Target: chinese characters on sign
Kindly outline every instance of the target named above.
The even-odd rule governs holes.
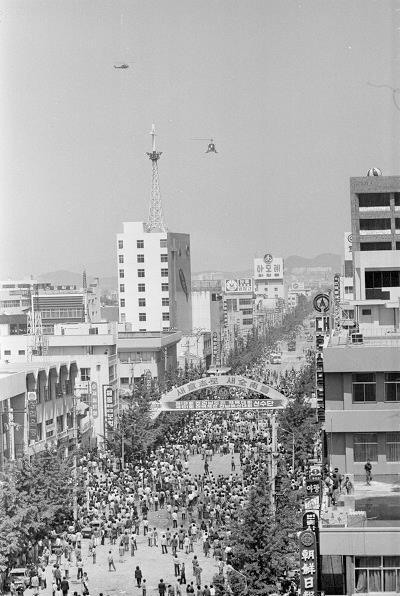
[[[97,382],[93,381],[91,383],[91,387],[92,407],[92,412],[93,418],[97,418],[98,416],[98,389]]]
[[[300,533],[299,537],[300,565],[300,592],[301,596],[316,596],[318,591],[317,578],[317,568],[318,560],[315,534],[311,530],[307,529]]]
[[[258,258],[254,259],[254,277],[257,279],[283,279],[283,258],[279,257],[273,257],[272,259],[266,260],[263,258]]]
[[[216,410],[226,410],[275,409],[280,406],[280,400],[264,400],[252,399],[248,400],[242,399],[236,400],[238,399],[226,400],[217,399],[215,400],[200,400],[186,401],[164,402],[162,406],[162,410],[180,410],[193,411]]]
[[[28,421],[28,440],[29,442],[37,440],[37,397],[35,392],[28,392],[27,399]]]

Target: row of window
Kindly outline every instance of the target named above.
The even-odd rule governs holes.
[[[139,283],[138,286],[138,292],[142,293],[146,291],[146,288],[144,283]],[[168,283],[162,283],[161,286],[161,291],[163,292],[167,292],[169,291],[169,287]],[[120,293],[124,293],[125,291],[125,284],[120,284],[119,289]],[[139,306],[141,306],[140,303]],[[145,305],[146,304],[142,305],[145,306]]]
[[[136,241],[136,245],[138,249],[143,249],[144,247],[144,240],[142,239]],[[166,248],[167,246],[167,239],[160,239],[160,248]],[[118,240],[118,249],[120,249],[120,250],[124,248],[124,245],[123,240]]]
[[[165,253],[160,255],[160,262],[163,263],[167,263],[168,261],[168,254]],[[143,254],[137,254],[137,263],[144,263],[145,261],[145,255]],[[120,264],[124,264],[124,257],[123,253],[118,255],[118,260]]]
[[[377,433],[359,433],[353,435],[354,462],[360,463],[369,460],[372,462],[378,462],[378,437]],[[389,432],[385,434],[385,446],[386,462],[400,462],[400,432]]]
[[[358,193],[359,206],[360,208],[377,207],[390,207],[390,193]],[[395,206],[400,206],[400,193],[394,191],[394,202]]]
[[[146,299],[144,298],[139,298],[138,301],[138,306],[141,307],[146,307]],[[161,298],[162,306],[167,307],[169,306],[169,298]],[[126,306],[126,300],[123,298],[121,298],[120,301],[120,307],[123,308]]]
[[[140,322],[144,322],[147,320],[147,316],[146,313],[141,312],[140,314],[139,312],[139,320]],[[162,315],[162,320],[165,321],[169,321],[170,319],[170,317],[169,312],[163,312]]]
[[[145,269],[137,269],[137,277],[144,278],[145,276]],[[161,277],[168,277],[168,268],[162,268],[161,271]],[[120,269],[119,272],[119,278],[124,278],[125,276],[125,271],[122,269]]]
[[[383,270],[381,271],[365,271],[365,288],[377,288],[379,289],[383,287],[400,287],[400,270]]]
[[[400,556],[391,556],[369,556],[355,557],[355,589],[356,593],[366,593],[385,592],[400,593]]]
[[[352,388],[353,402],[357,403],[376,402],[376,377],[375,373],[356,373],[352,375]],[[388,372],[384,374],[385,401],[394,402],[400,401],[400,372]]]
[[[11,356],[12,354],[11,350],[8,349],[3,351],[3,356]],[[24,350],[18,350],[18,355],[25,355],[26,353],[26,351]]]

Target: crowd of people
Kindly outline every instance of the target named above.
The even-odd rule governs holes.
[[[217,579],[226,578],[232,554],[231,538],[231,522],[239,519],[250,490],[259,472],[271,462],[272,437],[269,413],[254,414],[210,412],[192,414],[185,420],[185,424],[168,433],[163,442],[139,462],[126,462],[123,466],[108,452],[97,450],[84,455],[79,462],[80,473],[85,479],[86,500],[79,508],[77,523],[61,535],[52,534],[29,549],[26,562],[32,566],[31,580],[34,596],[47,587],[48,575],[47,570],[51,564],[52,596],[89,595],[91,591],[90,577],[100,551],[106,554],[108,572],[117,572],[122,564],[129,560],[134,582],[140,596],[148,596],[148,592],[156,590],[160,596],[182,596],[186,594],[198,596],[215,596]],[[287,391],[296,380],[297,371],[291,371],[282,376],[266,367],[265,358],[246,371],[248,376]],[[161,557],[170,557],[170,572],[162,578],[155,568],[151,577],[145,577],[139,560],[147,558],[150,549]],[[223,474],[213,474],[213,462],[222,456],[229,462]],[[202,462],[193,473],[193,458]],[[297,482],[297,471],[288,469],[288,473]],[[204,573],[202,566],[208,560],[213,562]],[[88,543],[83,539],[88,529],[90,537]],[[70,582],[75,588],[77,581],[79,590],[70,590]],[[10,585],[12,596],[16,593],[15,586]],[[53,552],[55,559],[50,561]]]

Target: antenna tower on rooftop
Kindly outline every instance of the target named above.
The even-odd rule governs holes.
[[[155,135],[156,137],[155,127],[153,123],[150,134],[152,137],[152,151],[147,153],[148,156],[152,163],[152,185],[150,206],[148,218],[146,225],[146,232],[168,232],[163,213],[159,182],[158,165],[158,161],[162,153],[156,150]]]

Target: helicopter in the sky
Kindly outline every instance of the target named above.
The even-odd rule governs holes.
[[[118,65],[113,65],[115,69],[128,69],[129,67],[129,65],[125,63],[119,65],[117,64]]]
[[[213,138],[193,138],[190,140],[204,141],[208,141],[207,150],[205,151],[206,155],[208,153],[218,153],[216,149],[216,147]]]

